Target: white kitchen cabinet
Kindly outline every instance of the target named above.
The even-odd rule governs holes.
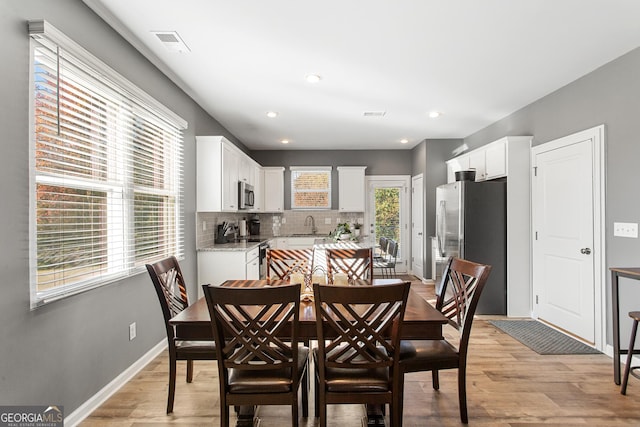
[[[254,177],[253,181],[254,191],[254,207],[249,211],[256,212],[262,212],[264,209],[264,172],[262,168],[256,163],[253,169],[253,173]]]
[[[263,167],[264,177],[263,175],[264,183],[263,200],[264,212],[284,212],[284,167]]]
[[[486,146],[485,153],[485,174],[487,180],[503,177],[507,175],[507,139],[501,139]]]
[[[196,197],[197,211],[204,212],[237,211],[238,207],[238,191],[239,167],[241,156],[246,156],[238,148],[222,136],[196,136],[196,172],[197,180]]]
[[[338,189],[339,211],[344,212],[364,212],[365,208],[366,193],[365,184],[365,172],[366,166],[359,166],[355,167],[337,167],[338,173]]]
[[[309,249],[313,248],[316,238],[315,236],[311,237],[289,237],[287,240],[287,245],[289,249]]]
[[[482,149],[472,151],[469,155],[469,170],[475,170],[475,181],[482,181],[486,180],[486,167],[485,151],[486,150]]]
[[[238,279],[259,279],[259,248],[257,247],[250,250],[234,250],[198,251],[197,256],[198,290],[198,295],[202,296],[201,284],[208,284],[219,285],[227,280]]]

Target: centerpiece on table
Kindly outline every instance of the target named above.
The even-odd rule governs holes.
[[[347,223],[339,223],[336,228],[332,234],[333,237],[335,241],[341,241],[350,240],[352,239],[352,235],[350,225]]]

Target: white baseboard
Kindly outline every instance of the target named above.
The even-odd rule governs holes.
[[[69,415],[64,418],[64,426],[74,427],[79,424],[130,380],[148,364],[164,351],[167,347],[167,342],[165,337],[161,342],[156,345],[108,384]]]

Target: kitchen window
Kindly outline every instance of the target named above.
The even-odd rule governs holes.
[[[183,160],[182,135],[187,123],[44,21],[30,21],[29,26],[31,41],[31,153],[30,266],[31,308],[144,271],[144,264],[172,255],[184,258],[183,190],[182,168]]]
[[[331,175],[332,167],[295,167],[290,167],[291,173],[291,210],[331,209]]]

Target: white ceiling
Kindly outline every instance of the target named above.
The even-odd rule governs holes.
[[[605,64],[640,45],[640,0],[322,0],[317,3],[301,0],[83,0],[250,149],[384,149],[411,148],[426,138],[463,138],[500,119]],[[187,53],[170,53],[151,31],[177,31],[191,51]],[[305,75],[315,73],[323,79],[317,84],[306,83]],[[363,117],[366,111],[386,111],[384,117]],[[430,119],[427,114],[434,109],[443,113],[438,119]],[[277,119],[266,116],[267,111],[279,112]],[[285,138],[291,141],[287,146],[278,142]],[[399,143],[405,137],[409,143]]]

